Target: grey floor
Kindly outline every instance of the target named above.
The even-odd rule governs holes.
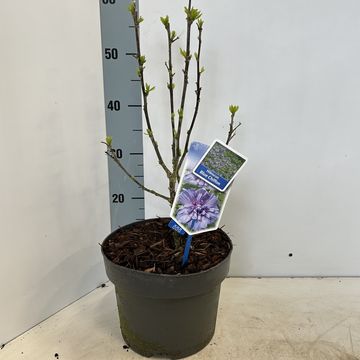
[[[360,360],[360,279],[350,278],[310,279],[255,279],[229,278],[223,283],[216,333],[211,343],[202,351],[188,359],[225,360],[296,360],[300,359],[323,360]],[[123,349],[124,343],[119,330],[113,286],[98,289],[6,345],[0,352],[0,360],[49,360],[53,359],[70,360],[114,360],[141,359],[142,357],[129,350]]]

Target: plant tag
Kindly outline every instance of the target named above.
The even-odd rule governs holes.
[[[213,186],[193,174],[194,168],[204,156],[209,148],[209,146],[198,142],[193,142],[190,147],[186,160],[170,215],[174,222],[189,235],[193,235],[218,229],[221,216],[231,189],[228,187],[226,191],[219,191]]]
[[[185,235],[186,233],[173,219],[169,222],[168,226],[172,229],[176,231],[181,235]]]
[[[247,158],[243,155],[237,152],[221,141],[219,140],[215,140],[210,147],[195,166],[192,173],[219,191],[225,191],[242,168],[247,161]]]

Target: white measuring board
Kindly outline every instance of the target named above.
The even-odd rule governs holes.
[[[102,48],[106,121],[106,131],[113,139],[113,146],[116,150],[117,155],[127,169],[142,183],[144,174],[143,169],[143,152],[142,107],[140,81],[136,73],[137,62],[134,56],[136,44],[131,14],[127,11],[130,0],[100,0]],[[113,161],[109,158],[109,178],[111,213],[111,226],[113,230],[121,226],[135,221],[144,219],[144,192],[139,186],[132,182]]]

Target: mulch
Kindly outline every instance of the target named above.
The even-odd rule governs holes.
[[[207,270],[224,260],[232,249],[232,245],[228,237],[223,230],[219,229],[193,236],[192,244],[189,259],[187,266],[183,267],[181,265],[186,236],[181,237],[173,230],[168,227],[169,218],[159,218],[138,222],[119,229],[102,244],[103,251],[107,258],[116,264],[132,269],[153,273],[174,275],[195,273]],[[176,247],[176,240],[181,240],[181,247]]]

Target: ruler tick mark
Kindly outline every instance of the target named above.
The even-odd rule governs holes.
[[[143,152],[131,152],[130,155],[143,155]]]
[[[143,106],[140,104],[129,104],[128,107],[131,108],[140,108]]]
[[[130,199],[137,200],[144,200],[144,197],[133,197]]]

